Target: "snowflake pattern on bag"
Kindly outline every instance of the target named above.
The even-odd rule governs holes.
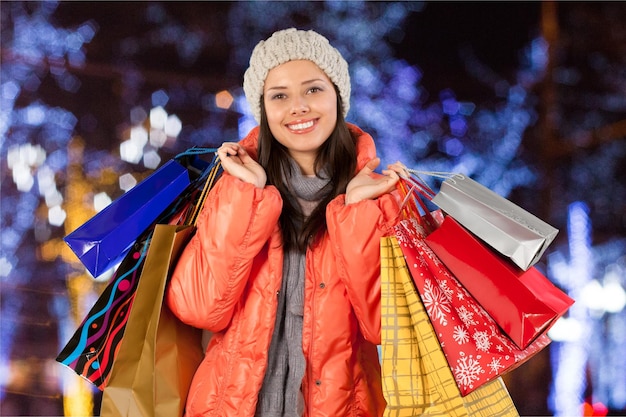
[[[445,266],[424,241],[427,233],[423,226],[415,219],[402,220],[395,228],[395,235],[402,250],[417,290],[421,298],[462,395],[466,395],[486,383],[514,369],[529,359],[552,341],[543,333],[524,350],[519,349],[480,305]]]

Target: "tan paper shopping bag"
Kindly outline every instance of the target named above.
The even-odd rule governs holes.
[[[168,276],[180,252],[195,230],[194,226],[156,225],[139,282],[135,298],[126,327],[126,331],[113,366],[108,384],[104,390],[101,411],[101,416],[112,417],[179,417],[183,415],[187,394],[193,375],[203,356],[201,340],[202,334],[200,330],[189,326],[178,320],[168,309],[163,300]]]

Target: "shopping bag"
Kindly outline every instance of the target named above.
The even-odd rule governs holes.
[[[55,359],[103,390],[107,382],[116,353],[124,333],[129,314],[134,298],[140,276],[142,272],[154,228],[150,228],[141,235],[119,265],[111,279],[73,335]],[[174,224],[183,224],[192,214],[193,206],[191,194],[167,210],[166,215],[162,216],[159,221]]]
[[[85,223],[69,234],[64,239],[67,244],[76,255],[92,276],[97,277],[115,265],[129,250],[133,243],[190,184],[188,170],[177,161],[173,159],[166,163],[130,190],[117,199]]]
[[[106,385],[117,349],[122,338],[139,279],[144,263],[148,245],[153,231],[146,231],[135,243],[132,248],[124,258],[114,275],[73,335],[55,359],[92,383],[101,390]]]
[[[446,178],[441,184],[439,191],[433,196],[431,201],[449,215],[453,217],[466,228],[508,258],[520,268],[526,270],[539,261],[544,252],[558,234],[558,230],[514,203],[501,196],[474,180],[462,174],[443,174]],[[408,170],[419,175],[420,171]],[[443,175],[436,173],[431,173],[435,175]]]
[[[150,245],[120,346],[115,358],[108,382],[102,395],[101,416],[132,417],[165,417],[182,416],[190,383],[196,369],[203,357],[201,330],[187,325],[174,316],[163,301],[167,280],[179,254],[194,232],[194,227],[189,225],[178,226],[157,224]]]
[[[497,323],[518,347],[522,349],[527,348],[540,334],[544,334],[567,310],[575,301],[550,282],[535,266],[525,271],[517,268],[463,227],[452,216],[446,216],[441,226],[424,238],[425,242],[438,258]]]
[[[548,336],[543,333],[524,349],[520,349],[503,331],[496,322],[478,302],[448,270],[425,243],[423,229],[416,227],[417,222],[410,220],[402,220],[395,228],[395,235],[406,260],[410,273],[419,295],[424,305],[462,395],[466,395],[486,383],[511,371],[527,361],[551,342]],[[505,304],[500,304],[502,310],[511,308]]]
[[[137,239],[115,272],[109,283],[58,356],[56,360],[103,390],[108,382],[113,364],[124,334],[130,311],[146,258],[148,248],[154,232],[154,226],[151,226]],[[193,148],[176,156],[184,165],[193,169],[193,182],[178,199],[174,201],[157,220],[157,224],[184,225],[194,225],[206,195],[221,173],[221,165],[216,156],[210,162],[198,159],[198,155],[213,152],[211,148]]]
[[[459,390],[423,304],[417,293],[404,257],[397,240],[394,236],[381,238],[381,360],[383,392],[387,405],[384,413],[384,417],[422,416],[468,417],[472,416],[489,417],[497,416],[504,417],[519,415],[501,378],[496,378],[478,388],[464,397]]]

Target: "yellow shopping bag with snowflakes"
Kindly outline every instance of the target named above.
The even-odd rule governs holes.
[[[464,397],[460,393],[425,309],[413,283],[402,252],[395,237],[381,238],[381,339],[383,392],[387,405],[384,417],[424,416],[471,417],[518,417],[519,415],[501,378],[496,379],[482,386]]]

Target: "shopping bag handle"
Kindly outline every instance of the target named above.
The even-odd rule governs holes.
[[[215,183],[221,168],[221,162],[219,158],[216,153],[213,161],[212,161],[210,169],[207,170],[207,178],[204,185],[201,193],[190,217],[186,223],[190,225],[195,226],[197,225],[198,218],[206,200],[208,193]]]
[[[437,222],[424,201],[424,198],[430,201],[432,198],[429,192],[422,188],[422,185],[417,183],[409,178],[401,178],[396,185],[400,195],[404,198],[400,207],[401,215],[406,219],[415,219],[425,230],[429,234],[437,228]]]
[[[175,156],[175,159],[181,159],[184,157],[189,156],[193,156],[212,153],[216,153],[218,149],[217,148],[201,147],[192,147],[180,153]]]
[[[466,175],[459,173],[440,171],[424,171],[407,168],[406,169],[409,173],[418,178],[421,182],[426,183],[421,179],[421,175],[431,176],[432,177],[450,181],[450,182],[454,183],[456,179],[461,180],[468,178]]]

